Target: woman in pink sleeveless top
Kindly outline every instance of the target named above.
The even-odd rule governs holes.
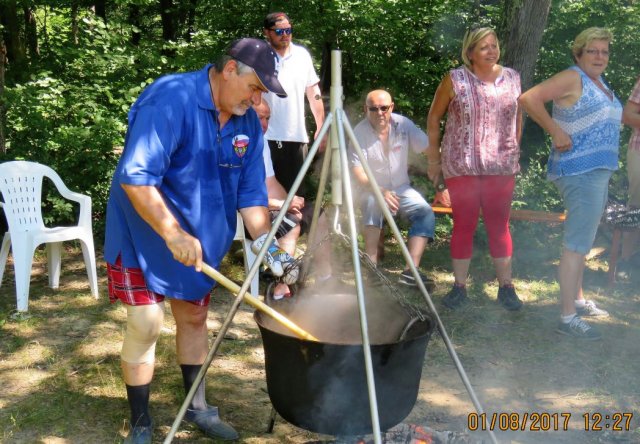
[[[513,287],[511,269],[512,243],[509,227],[510,210],[516,174],[519,170],[519,143],[521,132],[521,113],[517,100],[521,91],[519,74],[515,70],[499,65],[500,49],[495,30],[486,27],[469,30],[465,35],[462,47],[463,66],[449,72],[441,82],[436,92],[427,120],[428,133],[430,145],[427,152],[429,178],[435,182],[443,175],[453,211],[453,229],[451,243],[451,252],[455,281],[452,289],[443,300],[444,305],[454,310],[467,300],[466,283],[473,246],[473,238],[481,212],[487,230],[490,251],[496,270],[499,285],[498,300],[507,310],[518,310],[523,306]],[[447,117],[444,135],[440,141],[440,125],[446,113]]]

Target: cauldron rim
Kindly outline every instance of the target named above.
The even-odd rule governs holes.
[[[259,310],[255,310],[253,317],[258,326],[278,335],[285,337],[289,337],[304,343],[315,343],[319,342],[323,344],[337,346],[362,346],[362,342],[333,342],[321,340],[316,341],[300,337],[290,330],[286,330],[286,333],[276,330],[267,326],[263,320],[268,316]],[[435,329],[435,320],[429,313],[422,313],[424,320],[418,320],[411,329],[417,326],[427,325],[420,334],[409,334],[402,342],[399,337],[398,340],[393,342],[389,342],[370,344],[371,347],[395,345],[409,341],[416,340],[425,337],[430,337],[433,333]]]

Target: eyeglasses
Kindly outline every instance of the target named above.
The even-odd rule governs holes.
[[[383,111],[381,112],[386,113],[391,107],[391,105],[384,105],[382,106],[370,106],[368,107],[368,111],[373,113],[374,112]]]
[[[608,57],[609,55],[609,51],[607,50],[587,49],[586,48],[585,52],[590,55],[601,55],[604,57]]]
[[[292,27],[288,27],[290,28],[271,29],[277,36],[290,35],[292,34]]]

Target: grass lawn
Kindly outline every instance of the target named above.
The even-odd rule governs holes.
[[[584,280],[586,296],[611,313],[610,317],[593,321],[605,336],[600,342],[583,342],[554,333],[559,318],[557,268],[561,239],[561,227],[513,222],[515,287],[526,305],[517,313],[506,312],[496,301],[497,288],[482,226],[477,237],[469,284],[470,303],[458,311],[447,310],[440,302],[452,283],[446,233],[427,250],[421,268],[436,279],[437,287],[431,296],[468,377],[487,415],[487,426],[495,416],[494,428],[500,442],[527,443],[569,443],[640,442],[640,390],[637,384],[640,336],[638,276],[630,283],[607,288],[606,276],[609,233],[603,228],[588,262]],[[79,248],[71,243],[64,254],[60,289],[47,289],[46,261],[40,252],[33,267],[28,315],[17,315],[12,267],[7,268],[0,293],[0,443],[120,443],[128,430],[128,406],[119,368],[119,355],[126,315],[122,305],[108,303],[104,262],[99,263],[100,299],[91,298]],[[330,438],[312,434],[277,418],[272,434],[266,432],[271,407],[265,379],[262,342],[250,308],[244,305],[238,310],[231,328],[234,340],[224,340],[206,378],[209,403],[219,405],[224,418],[236,427],[245,443],[301,443]],[[435,332],[427,349],[417,403],[405,422],[426,425],[436,430],[464,431],[475,424],[474,407],[440,335]],[[155,425],[154,442],[161,442],[168,433],[184,395],[174,351],[175,326],[169,309],[157,350],[156,374],[152,387],[151,407]],[[229,311],[233,298],[226,290],[217,290],[210,308],[209,327],[214,335]],[[397,244],[390,238],[380,267],[393,283],[404,266]],[[220,268],[222,272],[238,282],[242,280],[241,254],[229,254]],[[174,442],[210,442],[199,431],[183,423]],[[500,413],[510,414],[519,431],[499,431]],[[422,293],[401,288],[406,297],[419,306],[426,307]],[[541,431],[534,431],[534,415],[545,413]],[[620,415],[623,431],[612,431],[613,415]],[[487,434],[474,433],[471,438],[488,440]]]

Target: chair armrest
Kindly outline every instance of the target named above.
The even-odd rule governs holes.
[[[84,205],[89,204],[90,206],[91,200],[90,196],[75,192],[74,192],[67,190],[67,193],[60,193],[62,196],[70,200],[75,201],[81,204],[81,205],[86,204]]]
[[[92,209],[91,204],[91,197],[83,194],[71,191],[64,183],[60,177],[56,174],[56,176],[51,176],[49,177],[54,183],[61,196],[69,200],[77,202],[80,206],[79,217],[79,225],[91,227],[91,213]]]
[[[92,223],[91,219],[92,209],[92,201],[90,196],[75,192],[70,192],[65,195],[61,193],[64,197],[70,200],[78,202],[80,206],[79,215],[79,225],[91,227]]]

